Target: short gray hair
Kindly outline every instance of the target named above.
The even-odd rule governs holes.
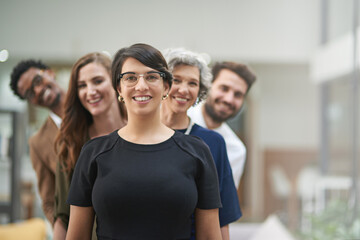
[[[198,96],[196,101],[194,105],[200,102],[206,98],[209,89],[211,84],[212,76],[211,70],[208,66],[210,59],[209,55],[205,54],[201,54],[187,50],[183,48],[179,48],[171,49],[172,48],[163,50],[163,54],[168,64],[171,73],[175,67],[179,65],[185,65],[194,66],[198,68],[200,73],[200,87]]]

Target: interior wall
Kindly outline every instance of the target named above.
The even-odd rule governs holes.
[[[26,110],[27,104],[14,95],[9,85],[10,83],[10,73],[11,75],[12,67],[17,63],[12,61],[6,61],[8,62],[0,63],[0,108],[6,110],[15,110],[21,112],[22,112]]]
[[[257,121],[260,129],[260,145],[264,148],[275,148],[282,147],[290,148],[294,147],[299,148],[311,148],[318,145],[319,141],[319,120],[320,107],[319,102],[320,98],[318,86],[310,80],[308,64],[260,64],[253,66],[259,77],[257,84],[259,104],[261,115]]]
[[[262,0],[229,0],[225,1],[205,0],[192,1],[188,0],[178,1],[158,0],[148,1],[144,0],[126,1],[108,0],[104,2],[83,0],[71,1],[52,1],[42,0],[22,1],[2,1],[0,9],[0,48],[8,49],[12,58],[20,58],[32,56],[38,56],[46,60],[57,61],[73,61],[88,52],[106,50],[113,54],[120,48],[136,42],[145,42],[151,44],[160,49],[183,46],[196,51],[209,53],[213,58],[231,59],[242,59],[248,61],[306,62],[318,43],[319,16],[320,0],[297,0],[293,1],[281,0],[266,1]]]
[[[262,219],[266,217],[264,208],[266,199],[264,186],[265,168],[264,152],[275,150],[279,152],[300,152],[317,151],[319,143],[320,130],[319,101],[320,97],[317,85],[310,81],[309,70],[309,64],[251,64],[258,77],[257,81],[252,87],[249,93],[248,99],[249,104],[247,112],[247,136],[249,136],[247,144],[248,149],[247,168],[248,173],[246,181],[245,192],[246,202],[251,204],[251,214],[254,219]]]

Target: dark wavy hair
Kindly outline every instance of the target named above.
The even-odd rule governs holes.
[[[248,86],[247,92],[248,92],[250,88],[255,81],[256,79],[256,74],[251,71],[249,67],[244,64],[232,62],[228,62],[227,61],[223,62],[216,62],[212,68],[213,79],[212,82],[214,82],[218,76],[219,72],[223,69],[227,69],[235,73],[243,79],[245,80]]]
[[[153,47],[149,45],[140,43],[128,47],[120,49],[116,54],[113,60],[112,69],[112,81],[113,87],[116,92],[120,79],[120,75],[122,71],[122,67],[126,59],[130,57],[134,58],[139,61],[146,66],[156,70],[165,74],[163,81],[167,82],[170,89],[172,82],[172,75],[169,70],[167,63],[160,51]]]
[[[18,82],[22,74],[26,72],[29,69],[33,67],[34,68],[40,69],[43,70],[49,69],[51,68],[39,60],[37,61],[33,59],[27,59],[29,60],[25,60],[21,61],[14,67],[12,72],[11,75],[10,87],[15,95],[24,100],[25,98],[19,94],[17,87]]]
[[[89,133],[89,128],[93,122],[92,115],[84,107],[81,103],[78,94],[78,79],[80,70],[89,63],[98,63],[104,67],[111,77],[111,59],[104,54],[95,52],[86,55],[81,58],[73,65],[71,73],[69,85],[64,105],[64,114],[60,130],[55,141],[55,148],[59,158],[60,162],[64,167],[65,171],[71,171],[74,167],[83,145],[89,138],[88,131]],[[120,115],[125,120],[127,115],[125,107],[122,103],[119,103]]]

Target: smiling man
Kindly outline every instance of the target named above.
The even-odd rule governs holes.
[[[221,62],[215,64],[212,69],[213,78],[211,87],[207,98],[204,104],[198,105],[193,108],[189,109],[188,114],[192,119],[195,122],[202,126],[213,130],[221,134],[225,140],[227,150],[236,188],[238,188],[244,168],[246,156],[246,148],[242,142],[226,123],[226,121],[236,116],[244,103],[245,97],[251,86],[256,81],[256,76],[246,65],[233,62]]]
[[[34,170],[36,171],[39,192],[42,200],[42,207],[45,215],[52,225],[53,224],[54,216],[53,217],[54,207],[55,179],[56,163],[57,158],[54,149],[54,141],[61,123],[62,109],[65,93],[59,86],[55,80],[55,74],[49,67],[41,62],[30,59],[20,62],[15,66],[11,75],[11,79],[10,86],[16,96],[27,101],[31,104],[49,109],[50,113],[48,118],[36,134],[29,139],[30,156]]]

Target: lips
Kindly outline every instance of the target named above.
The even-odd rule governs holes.
[[[46,86],[41,90],[41,91],[39,95],[39,104],[46,104],[51,98],[52,91],[50,87]]]
[[[189,100],[188,99],[180,97],[174,97],[175,100],[181,102],[185,103]]]
[[[51,90],[48,88],[47,87],[43,94],[42,98],[44,102],[45,102],[47,98],[51,95]]]
[[[88,100],[88,103],[93,104],[98,103],[101,99],[101,97],[97,97],[99,98],[96,98]]]
[[[234,111],[234,107],[233,107],[230,105],[224,102],[221,102],[217,104],[218,106],[219,111],[223,112],[223,114],[232,114]]]

